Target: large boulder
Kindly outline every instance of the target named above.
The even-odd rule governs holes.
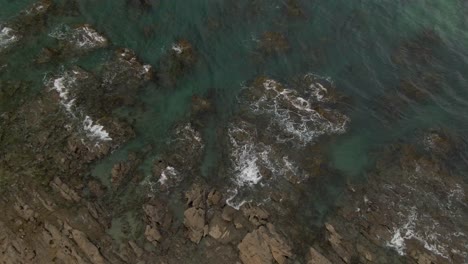
[[[265,226],[261,226],[257,229],[247,234],[238,246],[240,253],[240,258],[244,264],[268,264],[273,263],[273,260],[280,264],[287,263],[287,259],[293,257],[291,246],[276,232],[275,228],[272,224],[268,224]]]

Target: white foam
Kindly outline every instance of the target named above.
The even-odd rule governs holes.
[[[326,134],[340,134],[345,132],[349,122],[349,118],[335,110],[323,108],[323,110],[333,116],[337,120],[330,120],[318,112],[314,107],[313,102],[321,101],[327,101],[324,95],[328,91],[319,83],[313,83],[309,86],[312,96],[308,99],[300,96],[296,91],[282,87],[280,83],[272,79],[268,79],[263,82],[263,87],[274,95],[273,96],[265,95],[258,100],[250,103],[251,109],[254,113],[265,114],[271,116],[271,122],[286,134],[294,138],[301,144],[306,144],[311,142],[319,136]]]
[[[102,141],[111,141],[112,139],[109,135],[109,133],[105,130],[103,126],[96,123],[88,116],[86,116],[83,122],[83,127],[86,132],[87,136],[92,139],[96,139]]]
[[[257,136],[257,130],[262,134],[264,130],[274,137],[279,135],[283,138],[277,138],[279,142],[290,141],[295,144],[302,146],[311,142],[320,135],[345,132],[349,119],[337,111],[328,109],[323,111],[330,111],[333,120],[329,120],[314,109],[319,101],[323,102],[328,100],[327,96],[328,90],[316,81],[311,83],[307,96],[300,96],[297,91],[286,88],[274,79],[265,79],[261,84],[260,88],[264,88],[259,99],[248,101],[249,107],[253,113],[263,117],[270,121],[270,127],[260,128],[246,122],[235,123],[229,127],[228,132],[230,148],[232,178],[234,185],[228,192],[226,203],[235,208],[239,208],[251,197],[251,193],[261,189],[268,188],[282,179],[285,179],[294,184],[299,183],[308,176],[300,170],[293,160],[275,147],[275,143],[268,145],[261,141],[261,136]]]
[[[456,202],[458,203],[464,200],[464,192],[460,184],[454,184],[450,191],[443,198],[431,192],[420,193],[421,201],[431,201],[430,203],[416,204],[412,197],[400,196],[401,199],[395,203],[397,214],[403,218],[394,223],[392,238],[386,245],[391,248],[395,249],[400,255],[406,255],[406,240],[413,239],[419,241],[424,248],[433,254],[449,260],[452,248],[451,244],[455,242],[460,236],[465,236],[465,234],[456,228],[450,226],[440,222],[439,217],[434,217],[434,213],[438,216],[445,216],[449,218],[452,223],[463,222],[464,215],[458,213],[458,207],[451,206]],[[427,175],[428,171],[423,169],[416,163],[414,174],[412,175],[414,184],[420,184],[419,177],[427,178],[432,176]],[[399,189],[400,191],[412,193],[418,192],[418,190],[406,184],[395,186],[385,186],[390,190]],[[467,254],[458,254],[467,259]],[[428,206],[432,207],[430,211],[424,209]]]
[[[228,191],[230,194],[229,196],[226,200],[226,204],[235,209],[238,210],[245,204],[249,202],[251,202],[246,200],[235,201],[236,198],[238,198],[238,190],[237,188],[233,188]]]
[[[62,24],[54,29],[49,35],[49,36],[60,40],[64,40],[71,43],[75,48],[80,49],[92,49],[106,46],[108,41],[105,37],[100,34],[94,29],[89,26],[90,25],[85,25],[72,29],[67,25]]]
[[[151,65],[145,64],[147,65],[143,65],[143,71],[145,74],[150,72],[150,71],[152,67]]]
[[[61,76],[54,79],[45,80],[46,86],[49,86],[51,90],[55,91],[59,95],[60,103],[65,109],[68,114],[70,114],[73,119],[78,119],[83,118],[82,125],[87,137],[93,140],[104,141],[111,141],[112,139],[102,125],[100,125],[96,122],[94,122],[90,116],[85,114],[81,110],[77,111],[75,106],[76,98],[73,99],[72,90],[76,88],[76,83],[79,78],[87,78],[87,76],[81,72],[73,70],[73,71],[64,72]]]
[[[78,48],[82,48],[89,49],[98,47],[102,47],[107,45],[107,41],[106,38],[101,35],[95,30],[87,25],[75,29],[75,30],[73,34],[75,41],[75,46]]]
[[[19,37],[13,29],[8,27],[4,27],[0,26],[1,27],[0,34],[0,50],[1,50],[8,47],[19,40]]]
[[[32,14],[35,15],[41,14],[45,13],[48,9],[50,5],[47,3],[43,1],[40,1],[40,2],[33,4],[30,8],[25,10],[25,13],[28,15]]]
[[[402,226],[394,229],[394,233],[390,242],[387,243],[387,246],[392,248],[396,250],[397,251],[399,255],[405,255],[406,244],[405,241],[406,240],[413,238],[415,235],[414,228],[415,230],[415,222],[417,218],[416,210],[413,208],[405,224]]]
[[[176,52],[176,54],[180,54],[184,51],[184,47],[178,44],[174,43],[171,48],[172,50]]]
[[[160,175],[160,179],[158,181],[161,185],[165,185],[167,181],[168,180],[172,178],[173,178],[177,177],[178,173],[175,168],[171,166],[167,166],[161,173]]]
[[[73,76],[66,74],[61,77],[54,79],[52,89],[56,91],[59,95],[61,104],[65,107],[66,111],[71,114],[74,115],[72,108],[74,105],[75,100],[74,98],[70,98],[69,90],[76,80],[77,79]]]
[[[236,139],[233,134],[236,133],[249,133],[240,128],[235,127],[229,129],[229,134],[232,150],[231,154],[236,184],[240,187],[247,185],[253,185],[258,183],[262,178],[257,165],[258,158],[255,144],[251,140],[246,142],[241,142]]]

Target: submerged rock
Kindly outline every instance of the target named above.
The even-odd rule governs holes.
[[[203,157],[204,145],[201,135],[190,123],[183,123],[175,126],[173,130],[173,136],[167,146],[168,150],[155,160],[153,164],[153,176],[156,180],[149,179],[150,182],[157,182],[160,187],[164,190],[178,186],[184,179],[194,177],[197,173]]]
[[[267,54],[282,53],[283,53],[289,50],[290,48],[288,41],[284,35],[278,32],[266,32],[261,35],[258,46],[258,49],[262,52]]]
[[[194,67],[197,61],[197,56],[194,48],[188,40],[182,39],[173,44],[167,55],[163,57],[160,61],[159,65],[158,78],[161,84],[166,87],[174,87],[178,80],[181,78]]]
[[[401,144],[394,147],[394,150],[383,153],[376,169],[369,177],[369,182],[359,187],[354,187],[347,194],[343,201],[342,207],[326,226],[328,241],[331,247],[332,254],[348,262],[356,258],[364,263],[394,260],[395,264],[399,258],[420,263],[465,263],[468,257],[463,248],[467,230],[463,223],[466,216],[468,200],[465,195],[468,188],[461,178],[447,169],[445,160],[436,155],[419,151],[414,146]],[[446,145],[440,143],[441,151],[446,151]],[[437,153],[435,145],[431,145],[432,150]],[[387,249],[393,249],[393,255]],[[400,158],[395,162],[395,155]]]

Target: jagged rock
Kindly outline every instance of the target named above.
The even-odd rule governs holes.
[[[218,205],[220,202],[222,198],[222,194],[218,191],[213,189],[209,192],[207,200],[209,206]]]
[[[36,255],[35,251],[30,249],[24,240],[15,235],[4,223],[0,221],[0,261],[3,263],[34,263]]]
[[[307,264],[332,264],[329,260],[315,249],[312,247],[311,247],[306,258],[307,260]]]
[[[165,229],[169,229],[172,222],[172,216],[167,207],[163,202],[159,201],[152,201],[152,204],[147,204],[143,205],[143,209],[147,217],[149,223],[153,226],[160,226],[164,228]]]
[[[44,229],[42,233],[43,240],[45,245],[49,245],[51,250],[55,250],[55,254],[56,258],[64,263],[87,263],[81,255],[77,251],[75,246],[67,235],[63,235],[57,227],[50,223],[46,222],[44,225]]]
[[[266,224],[269,216],[269,213],[265,210],[259,207],[247,205],[241,208],[241,209],[245,216],[246,217],[248,218],[250,222],[257,226]]]
[[[341,242],[342,238],[336,231],[334,227],[330,224],[325,222],[325,226],[328,232],[328,241],[334,250],[341,258],[344,262],[349,263],[350,263],[351,259],[351,255],[346,248],[343,247]]]
[[[88,188],[91,195],[98,198],[102,197],[105,193],[106,192],[106,188],[98,181],[93,179],[88,182]]]
[[[230,206],[225,206],[223,209],[222,214],[222,218],[226,221],[233,221],[235,214],[239,212],[232,207]]]
[[[215,239],[223,243],[228,243],[235,239],[239,232],[238,233],[232,223],[223,220],[219,213],[214,215],[209,224],[209,232],[208,234]]]
[[[103,264],[107,262],[105,260],[99,251],[99,249],[90,241],[85,233],[79,230],[73,229],[70,234],[75,242],[79,247],[87,256],[92,263],[95,264]]]
[[[273,260],[280,264],[286,263],[287,258],[293,257],[291,248],[276,231],[272,224],[268,223],[267,227],[261,226],[252,232],[247,234],[238,246],[240,253],[240,258],[244,264],[268,264],[273,262]]]
[[[157,243],[161,241],[162,237],[162,236],[159,231],[155,228],[154,228],[149,225],[147,225],[145,231],[145,235],[146,239],[154,245],[157,246]]]
[[[111,171],[111,182],[114,189],[118,189],[121,185],[131,177],[133,176],[132,173],[134,173],[139,164],[140,161],[135,153],[130,153],[127,160],[125,161],[119,162],[114,165]]]
[[[184,224],[188,229],[188,236],[191,241],[198,244],[200,242],[201,238],[207,234],[208,229],[206,225],[205,224],[205,210],[201,209],[197,209],[194,207],[192,207],[187,209],[184,213]]]
[[[357,252],[366,260],[370,262],[374,261],[374,257],[372,253],[366,248],[363,246],[359,244],[357,244],[356,247]]]
[[[17,200],[14,205],[14,208],[20,217],[27,221],[35,221],[37,214],[30,206],[25,203],[19,198],[17,198]]]
[[[129,241],[129,245],[137,257],[141,257],[142,256],[144,252],[143,249],[142,249],[133,241]]]
[[[185,196],[187,200],[187,205],[192,207],[199,208],[205,208],[205,189],[200,186],[201,185],[195,184],[191,187],[191,189],[185,193]]]
[[[268,242],[264,240],[259,230],[256,230],[247,234],[238,246],[240,252],[240,256],[241,261],[245,264],[269,264],[273,263],[273,257],[269,247]]]
[[[122,183],[122,182],[129,172],[130,172],[131,168],[130,164],[129,164],[125,162],[119,162],[113,166],[111,173],[111,181],[112,185],[115,189],[119,187]]]
[[[55,190],[60,193],[62,197],[69,201],[79,202],[81,199],[79,195],[72,189],[62,182],[59,177],[55,177],[53,181],[50,184],[51,187]]]

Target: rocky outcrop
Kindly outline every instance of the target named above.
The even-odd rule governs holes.
[[[262,35],[259,42],[258,49],[262,52],[266,54],[283,53],[289,50],[290,47],[287,38],[282,34],[278,32],[266,32],[262,34]]]
[[[341,261],[347,263],[358,261],[362,263],[381,263],[385,261],[395,263],[465,263],[468,257],[463,253],[463,243],[460,239],[466,231],[463,223],[467,210],[466,194],[468,187],[447,165],[446,154],[454,151],[445,137],[432,132],[426,137],[422,137],[423,148],[417,148],[413,145],[403,144],[395,144],[393,148],[382,152],[377,165],[366,184],[349,187],[338,211],[324,226],[325,239],[327,247],[324,247],[324,255],[332,262]],[[396,163],[394,156],[400,157]]]
[[[172,221],[172,215],[169,211],[166,205],[163,201],[154,199],[142,206],[146,216],[146,222],[145,235],[146,239],[150,242],[155,246],[162,241],[163,237],[160,230],[165,230],[166,232],[170,232]]]
[[[115,164],[112,168],[111,173],[111,180],[112,186],[114,189],[118,189],[122,184],[129,180],[134,176],[133,174],[138,166],[140,162],[135,153],[130,153],[127,161],[120,162]]]
[[[161,84],[165,87],[174,87],[178,80],[180,78],[185,74],[191,70],[196,63],[198,59],[195,49],[189,41],[185,39],[180,40],[176,41],[166,55],[160,61],[159,65],[158,78]]]
[[[309,251],[306,258],[307,262],[307,264],[333,264],[329,260],[315,249],[316,248],[311,247],[309,250]]]
[[[56,191],[65,199],[69,201],[80,202],[81,198],[76,192],[64,183],[61,181],[59,177],[55,177],[53,181],[51,181],[50,186]]]
[[[273,260],[280,264],[285,264],[288,258],[292,257],[292,249],[288,244],[276,231],[272,224],[268,224],[265,226],[261,226],[252,232],[247,234],[238,246],[240,253],[240,258],[244,264],[268,264],[273,263]]]
[[[207,233],[207,226],[205,220],[205,210],[200,208],[191,207],[184,211],[184,225],[187,227],[188,231],[188,237],[191,241],[195,243],[199,243],[202,237],[204,237]]]
[[[187,235],[190,240],[195,243],[199,243],[202,238],[208,234],[208,226],[206,223],[206,192],[204,188],[200,185],[194,184],[189,191],[187,191],[185,195],[189,208],[186,209],[184,213],[184,224],[188,231]]]

